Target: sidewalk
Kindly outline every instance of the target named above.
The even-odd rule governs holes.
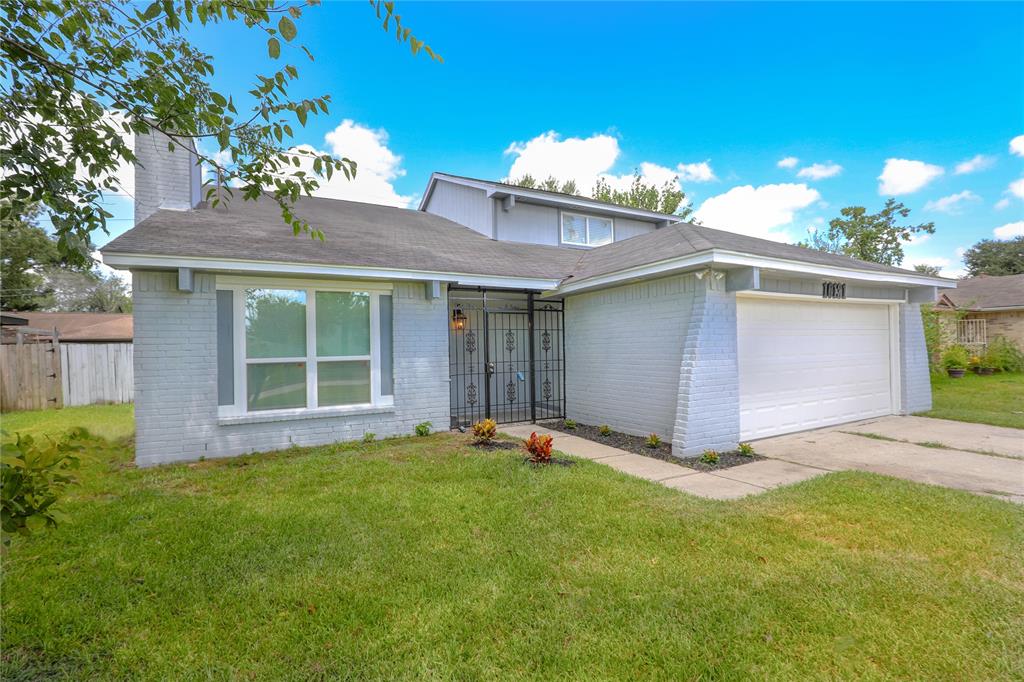
[[[682,465],[643,456],[560,432],[529,424],[501,426],[500,431],[512,436],[526,439],[534,430],[540,435],[552,435],[554,448],[566,454],[595,461],[627,474],[658,483],[690,494],[712,499],[727,500],[758,494],[779,486],[797,482],[828,472],[824,469],[778,460],[763,460],[713,472],[700,472]]]

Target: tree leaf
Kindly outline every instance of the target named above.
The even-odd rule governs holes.
[[[268,52],[269,56],[273,59],[279,58],[281,49],[279,41],[275,38],[269,38],[268,41]]]
[[[295,38],[297,34],[297,30],[294,24],[290,18],[286,16],[282,16],[278,24],[278,29],[285,40],[289,42]]]

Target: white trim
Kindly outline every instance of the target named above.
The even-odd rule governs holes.
[[[819,295],[745,290],[736,292],[736,297],[749,298],[791,300],[832,304],[844,304],[848,303],[859,304],[878,304],[891,305],[903,303],[903,299],[883,299],[861,298],[831,299],[823,298]]]
[[[683,257],[635,267],[603,275],[599,275],[576,281],[570,281],[564,284],[549,295],[558,295],[591,289],[633,280],[638,280],[653,276],[670,274],[674,272],[711,263],[713,254],[709,251]]]
[[[315,409],[273,410],[255,412],[238,415],[219,415],[217,422],[219,426],[226,426],[240,424],[256,423],[337,417],[372,414],[391,413],[395,411],[392,397],[389,396],[379,404],[372,405],[333,406]]]
[[[558,229],[559,245],[590,249],[610,244],[615,242],[615,219],[611,217],[596,215],[592,215],[576,211],[567,211],[559,208],[558,215],[559,231]],[[568,242],[564,240],[564,220],[566,216],[581,218],[585,220],[585,243]],[[591,243],[590,232],[590,221],[591,219],[609,222],[611,228],[610,241],[604,242],[600,244],[595,244]]]
[[[471,286],[486,286],[500,288],[521,288],[543,290],[555,289],[559,283],[559,278],[535,278],[508,276],[494,276],[465,273],[427,271],[318,264],[240,259],[193,257],[118,253],[120,254],[103,254],[104,264],[117,269],[143,268],[156,269],[175,269],[181,267],[190,267],[200,270],[288,276],[294,275],[367,278],[408,281],[436,280]]]
[[[898,304],[892,304],[889,311],[890,347],[890,377],[891,399],[891,414],[899,414],[903,412],[902,399],[902,372],[900,350],[900,324]]]
[[[575,197],[514,186],[434,172],[431,176],[418,208],[421,211],[425,211],[438,180],[458,185],[480,189],[495,195],[507,194],[537,203],[566,206],[613,215],[630,216],[659,224],[681,222],[678,216],[610,204],[585,197]]]

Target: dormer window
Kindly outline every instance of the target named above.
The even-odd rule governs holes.
[[[561,217],[561,242],[568,245],[585,246],[592,247],[612,243],[614,234],[613,219],[574,213],[562,212]]]

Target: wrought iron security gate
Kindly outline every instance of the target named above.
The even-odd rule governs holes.
[[[503,423],[563,417],[565,408],[563,310],[561,301],[535,300],[533,292],[453,288],[449,288],[450,371],[451,420],[453,427],[466,426],[488,417]]]

